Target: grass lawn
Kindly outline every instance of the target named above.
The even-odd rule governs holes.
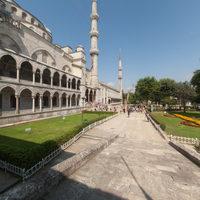
[[[151,116],[157,120],[160,124],[164,124],[166,126],[166,130],[165,130],[167,134],[179,136],[194,138],[200,138],[200,128],[185,126],[186,125],[181,125],[180,123],[182,120],[178,118],[175,118],[165,117],[162,112],[154,112],[150,114],[153,115]]]
[[[6,161],[10,163],[27,169],[35,164],[62,144],[69,140],[78,133],[85,127],[89,124],[104,118],[112,115],[114,113],[93,113],[89,112],[84,114],[84,121],[87,123],[82,124],[82,118],[81,114],[65,117],[65,119],[62,117],[53,118],[44,120],[37,121],[29,123],[13,126],[5,128],[0,128],[0,159]],[[32,128],[32,133],[26,133],[25,130],[27,128]]]

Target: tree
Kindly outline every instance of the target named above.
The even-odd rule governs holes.
[[[150,100],[151,101],[160,101],[159,88],[159,82],[153,77],[146,77],[144,78],[139,80],[136,86],[136,93],[138,100],[143,101],[147,102],[146,103]]]
[[[195,71],[193,76],[191,80],[191,83],[195,88],[197,95],[194,101],[196,103],[200,103],[200,70],[196,70],[198,71]]]
[[[167,78],[163,79],[160,79],[159,84],[160,82],[160,92],[161,98],[171,97],[175,95],[175,88],[176,82],[174,80]]]
[[[176,96],[180,102],[180,103],[183,107],[184,108],[184,112],[186,112],[186,104],[189,102],[193,101],[196,95],[195,89],[194,89],[190,83],[186,82],[180,82],[176,84],[176,90],[175,88]]]

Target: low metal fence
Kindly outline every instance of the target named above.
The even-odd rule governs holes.
[[[62,145],[60,147],[44,158],[34,166],[27,170],[24,169],[13,165],[7,162],[0,160],[0,168],[4,170],[6,172],[10,172],[19,176],[23,178],[24,181],[32,176],[47,164],[56,157],[64,150],[66,149],[79,139],[81,136],[91,129],[98,125],[102,124],[107,121],[117,116],[118,114],[115,115],[111,116],[101,120],[93,123],[86,127],[79,133],[70,140]]]
[[[174,141],[173,140],[184,144],[195,145],[197,145],[199,143],[199,139],[197,138],[193,139],[195,138],[180,137],[180,136],[169,135],[171,136],[168,136],[170,140],[170,141]]]

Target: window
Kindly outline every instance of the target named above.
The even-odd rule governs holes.
[[[43,33],[43,38],[46,38],[46,33]]]
[[[26,20],[27,14],[23,12],[22,13],[22,19],[25,20]]]
[[[33,18],[31,18],[31,24],[34,24],[35,23],[35,19]]]
[[[10,108],[16,108],[16,100],[15,95],[11,95],[10,98]]]
[[[14,7],[11,7],[11,11],[12,13],[16,13],[17,11],[18,10]]]

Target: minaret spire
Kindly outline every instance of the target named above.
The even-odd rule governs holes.
[[[92,67],[91,72],[92,83],[93,87],[98,87],[98,57],[99,53],[98,46],[98,39],[99,35],[98,28],[98,23],[99,17],[97,7],[97,0],[92,0],[92,6],[91,23],[91,29],[90,33],[91,41],[91,47],[90,51],[91,59],[91,63]]]
[[[118,74],[119,88],[119,89],[122,95],[123,89],[123,76],[122,69],[123,71],[122,64],[121,53],[120,51],[119,59]]]

